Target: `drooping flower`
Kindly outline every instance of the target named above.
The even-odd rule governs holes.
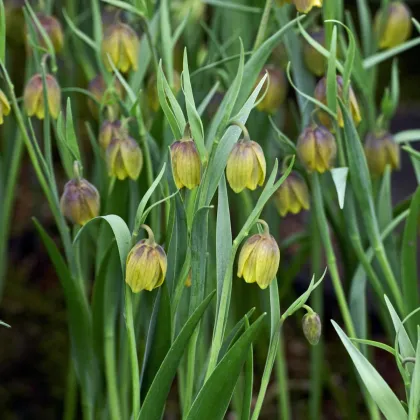
[[[310,197],[308,188],[303,178],[296,172],[293,170],[280,186],[274,195],[275,203],[280,215],[283,217],[289,213],[296,214],[303,210],[308,210],[310,207]]]
[[[175,183],[178,189],[185,187],[191,190],[199,185],[201,178],[201,160],[195,143],[193,138],[187,136],[173,143],[170,148],[172,167],[172,171]]]

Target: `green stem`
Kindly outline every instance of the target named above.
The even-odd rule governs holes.
[[[139,366],[137,355],[136,341],[134,325],[133,313],[132,294],[131,290],[128,285],[126,285],[125,296],[125,310],[126,324],[128,336],[128,341],[130,354],[131,372],[132,390],[133,418],[137,420],[140,410],[140,389]]]
[[[266,0],[266,1],[262,17],[260,23],[256,39],[254,45],[253,49],[254,51],[262,44],[264,40],[264,36],[267,28],[271,10],[273,5],[273,0]]]
[[[280,414],[279,420],[290,420],[291,416],[290,409],[290,403],[288,382],[287,373],[287,365],[284,344],[283,336],[283,332],[284,331],[280,330],[278,352],[276,359],[276,370],[277,376],[280,410],[279,414]]]
[[[110,414],[111,420],[118,420],[122,418],[120,413],[120,407],[116,377],[116,365],[115,360],[116,356],[115,351],[115,340],[114,327],[112,326],[109,331],[106,332],[105,337],[105,347],[104,351],[105,363],[105,370],[107,386],[108,396],[108,403]]]
[[[309,404],[310,420],[316,420],[320,418],[321,411],[321,407],[323,383],[323,374],[324,344],[322,335],[318,344],[318,345],[311,347],[310,384],[311,391]],[[319,244],[321,240],[317,222],[315,217],[312,217],[311,224],[311,259],[312,273],[314,273],[316,277],[319,277],[321,270],[321,263],[322,257],[321,248]],[[311,295],[311,303],[314,311],[323,319],[323,283],[318,288],[313,291]],[[313,201],[315,202],[316,198],[314,193]]]
[[[76,412],[77,396],[77,382],[75,373],[74,368],[71,357],[69,358],[68,373],[67,378],[66,391],[64,403],[64,407],[63,420],[74,420]]]
[[[345,294],[342,286],[336,259],[331,239],[327,220],[325,212],[319,177],[318,173],[312,173],[312,182],[315,211],[317,222],[320,232],[322,242],[326,253],[328,266],[337,300],[344,322],[349,337],[356,337],[355,329],[351,317],[348,305],[347,304]]]
[[[185,383],[185,389],[183,409],[184,417],[186,417],[186,415],[190,409],[192,401],[194,390],[195,369],[196,355],[198,336],[199,332],[199,328],[197,327],[194,332],[191,338],[189,343],[187,356],[186,361],[187,361]]]

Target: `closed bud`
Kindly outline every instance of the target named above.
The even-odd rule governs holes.
[[[411,35],[412,30],[411,13],[409,9],[405,3],[398,1],[390,2],[385,10],[379,10],[375,18],[375,30],[379,40],[379,48],[390,48],[395,47],[405,42]]]
[[[325,57],[310,44],[306,40],[303,45],[303,55],[306,66],[314,75],[318,77],[322,76],[325,72],[327,62]],[[309,32],[309,35],[322,46],[325,47],[325,32],[323,28],[317,28]]]
[[[41,74],[35,74],[28,82],[24,90],[24,106],[28,116],[35,116],[39,119],[44,119],[45,115],[44,104],[43,81]],[[54,76],[50,74],[46,74],[46,82],[48,106],[49,113],[55,120],[58,116],[60,111],[61,95],[61,90]]]
[[[60,202],[61,213],[74,224],[83,225],[93,218],[99,216],[100,204],[100,197],[97,189],[93,185],[83,178],[75,178],[66,183]]]
[[[124,91],[123,87],[118,79],[114,79],[114,83],[108,87],[105,80],[100,73],[89,82],[88,89],[95,99],[101,104],[100,108],[107,108],[112,116],[116,117],[119,113],[119,108],[118,99],[122,99],[124,95]],[[90,99],[88,101],[88,105],[94,117],[98,118],[99,115],[97,103]]]
[[[349,101],[350,111],[354,124],[357,126],[360,122],[362,118],[361,117],[359,106],[354,92],[350,84],[348,93],[349,97]],[[327,105],[327,100],[326,77],[323,77],[317,84],[315,90],[315,98],[319,101],[326,105]],[[319,109],[317,114],[320,121],[323,125],[331,129],[333,128],[333,126],[329,115],[323,110]],[[342,77],[338,75],[336,79],[337,81],[337,93],[340,98],[344,101],[343,92],[343,81]],[[341,108],[337,105],[337,122],[340,127],[344,127],[344,122],[342,113]]]
[[[322,326],[320,318],[318,314],[312,311],[304,315],[302,322],[302,326],[303,332],[306,338],[311,345],[317,345],[319,341],[321,334],[322,330]]]
[[[184,284],[187,288],[191,287],[192,283],[192,273],[191,268],[188,273],[187,277]]]
[[[263,151],[260,145],[254,141],[242,139],[235,144],[228,158],[226,169],[226,175],[229,185],[236,194],[247,188],[253,190],[264,184],[266,173],[266,163]]]
[[[128,136],[124,136],[122,137],[116,137],[112,139],[106,150],[106,158],[109,176],[116,176],[119,180],[123,180],[128,177],[135,181],[139,177],[143,164],[143,154],[137,142],[132,138]]]
[[[256,234],[247,239],[242,248],[239,256],[237,276],[244,279],[247,283],[252,283],[256,282],[261,289],[266,289],[275,277],[278,270],[280,259],[280,250],[274,238],[269,234],[268,227],[264,221],[265,232],[261,234]]]
[[[150,77],[147,84],[147,102],[149,107],[152,111],[157,112],[160,106],[157,89],[157,82],[156,75],[154,72]],[[178,93],[181,87],[181,83],[179,74],[175,69],[173,72],[173,83],[172,90],[175,96]]]
[[[58,53],[62,50],[64,43],[64,39],[63,30],[61,24],[56,17],[42,14],[37,14],[37,18],[43,29],[49,38],[51,42],[55,52]],[[37,35],[37,39],[40,46],[46,49],[47,47],[46,43],[38,27],[34,21],[33,26],[35,30]],[[27,31],[27,37],[29,37],[28,28]]]
[[[137,35],[131,27],[123,23],[119,22],[108,27],[105,31],[102,43],[101,50],[102,58],[105,66],[108,71],[112,71],[112,67],[109,58],[118,70],[124,73],[128,72],[131,68],[135,71],[137,69],[139,41]]]
[[[296,214],[303,210],[308,210],[310,207],[310,201],[308,188],[302,177],[296,172],[293,170],[280,186],[274,196],[276,206],[281,216],[283,217],[288,213]]]
[[[121,127],[121,121],[119,120],[114,121],[104,120],[101,126],[99,134],[99,143],[103,150],[106,150],[110,143],[113,138],[120,137]]]
[[[0,90],[0,125],[2,125],[4,121],[4,118],[2,117],[9,115],[11,109],[10,104],[7,98],[3,92],[4,91]]]
[[[173,177],[177,188],[180,189],[185,187],[191,190],[199,185],[201,178],[201,160],[195,143],[192,138],[184,137],[183,139],[174,142],[170,147]]]
[[[306,169],[310,172],[314,171],[322,173],[332,168],[336,155],[337,149],[335,137],[333,135],[328,129],[322,126],[311,125],[304,129],[297,142],[297,152],[300,159]]]
[[[156,243],[152,231],[148,226],[142,225],[148,232],[149,238],[140,241],[132,248],[127,257],[126,266],[126,282],[130,287],[133,293],[137,293],[143,290],[151,291],[156,288],[161,286],[165,278],[167,270],[167,258],[165,252],[161,246]]]
[[[276,112],[280,106],[284,103],[287,93],[288,87],[286,79],[283,71],[274,67],[273,65],[268,65],[261,71],[258,79],[256,85],[257,85],[268,71],[269,79],[269,85],[264,97],[258,104],[257,107],[258,110],[272,114]]]
[[[387,165],[388,165],[393,169],[398,169],[400,165],[400,154],[399,147],[390,133],[385,131],[380,131],[378,132],[368,133],[365,140],[364,149],[370,172],[374,176],[379,176],[383,174]]]
[[[309,13],[312,9],[313,7],[317,7],[321,8],[322,6],[323,0],[278,0],[280,6],[286,3],[293,4],[295,5],[297,11],[301,13]]]

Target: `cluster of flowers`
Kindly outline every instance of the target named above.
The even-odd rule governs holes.
[[[99,143],[105,154],[109,175],[122,180],[127,178],[138,179],[143,163],[143,155],[138,143],[129,135],[127,127],[128,120],[120,120],[118,100],[123,99],[123,86],[109,74],[109,80],[101,74],[97,76],[88,84],[91,96],[107,110],[107,117],[100,128]],[[280,261],[279,247],[265,224],[264,232],[250,237],[243,246],[239,258],[237,275],[249,283],[255,282],[264,290],[275,277]],[[304,168],[309,172],[324,172],[332,168],[337,150],[334,128],[329,115],[319,108],[316,113],[320,124],[314,122],[304,129],[297,141],[297,153]],[[163,248],[156,243],[150,228],[146,227],[150,237],[136,244],[128,255],[126,281],[134,292],[153,289],[160,286],[165,279],[167,262]],[[266,161],[261,146],[250,138],[244,129],[244,137],[235,144],[227,161],[226,178],[233,191],[237,194],[245,189],[253,190],[264,184],[266,173]],[[112,73],[114,67],[124,74],[137,69],[139,40],[134,30],[126,24],[118,21],[105,27],[101,49],[104,68]],[[100,198],[97,188],[75,172],[75,177],[66,184],[61,199],[62,213],[74,224],[83,225],[100,213]],[[202,163],[194,140],[189,134],[180,139],[175,141],[170,148],[172,171],[177,188],[194,189],[201,183]],[[60,112],[61,94],[60,88],[53,74],[35,74],[26,85],[24,93],[24,107],[28,116],[34,116],[40,119],[45,118],[44,91],[45,85],[49,113],[52,118],[57,118]],[[411,34],[410,12],[402,2],[391,2],[385,11],[380,11],[375,19],[380,48],[389,48],[404,42]],[[372,174],[381,175],[387,164],[396,169],[399,165],[399,150],[391,134],[382,129],[368,134],[365,143],[365,152]],[[303,177],[294,170],[276,192],[276,202],[280,215],[295,214],[310,207],[308,188]],[[270,85],[265,96],[258,104],[259,110],[271,113],[278,109],[285,100],[287,93],[286,79],[283,71],[268,65],[261,74],[270,73]],[[326,83],[325,73],[326,63],[325,58],[307,43],[304,47],[304,60],[309,70],[320,79],[315,89],[314,96],[320,103],[327,104]],[[38,15],[38,19],[57,54],[63,47],[63,32],[59,21],[53,16]],[[351,113],[355,126],[361,122],[361,114],[355,93],[350,85],[348,94]],[[322,0],[293,0],[297,10],[305,14],[315,7],[322,7]],[[10,112],[10,105],[5,95],[0,90],[0,125]],[[155,90],[156,80],[152,78],[150,82],[149,106],[155,110],[159,107]],[[309,34],[322,45],[325,45],[325,35],[322,29],[317,28]],[[337,93],[343,99],[343,79],[337,75]],[[337,112],[337,125],[343,127],[343,117],[338,107]],[[92,99],[89,104],[94,115],[98,115],[98,108]],[[175,86],[179,89],[179,75],[174,73]]]

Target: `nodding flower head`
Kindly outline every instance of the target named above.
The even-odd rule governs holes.
[[[133,293],[137,293],[143,290],[151,291],[156,288],[162,285],[166,275],[167,267],[167,258],[165,252],[162,247],[155,242],[153,233],[148,226],[142,225],[149,232],[149,238],[140,241],[132,248],[127,257],[126,264],[126,282],[130,287]]]
[[[137,70],[138,66],[138,58],[139,40],[137,35],[133,29],[125,23],[118,22],[107,27],[104,34],[101,49],[102,58],[105,66],[108,71],[112,71],[112,66],[108,59],[110,59],[117,69],[126,74],[130,69]]]
[[[301,13],[309,13],[312,9],[313,7],[317,7],[321,8],[323,3],[323,0],[279,0],[280,5],[282,5],[286,3],[293,4],[295,5],[297,11]]]
[[[412,30],[411,13],[409,9],[405,3],[400,1],[395,1],[388,4],[385,10],[379,10],[375,18],[375,30],[379,40],[379,48],[393,48],[405,42],[411,35]]]
[[[314,171],[322,173],[332,168],[336,155],[337,149],[335,137],[333,135],[328,129],[322,126],[311,125],[304,129],[297,142],[297,152],[300,159],[306,169],[310,172]]]
[[[284,102],[287,95],[288,85],[283,70],[277,68],[273,65],[269,65],[264,67],[260,74],[256,84],[257,85],[267,72],[269,76],[269,85],[266,93],[263,99],[258,103],[257,108],[258,110],[272,114],[276,112],[278,109]]]
[[[35,74],[27,83],[24,90],[24,107],[28,116],[35,116],[39,119],[44,119],[45,115],[44,103],[43,80],[41,74]],[[58,116],[60,111],[61,95],[61,90],[54,76],[50,74],[46,74],[45,78],[46,80],[48,110],[52,118],[56,119]]]
[[[303,178],[296,171],[292,171],[280,186],[274,196],[275,203],[280,215],[283,217],[289,213],[296,214],[303,210],[308,210],[310,207],[310,197],[308,188]]]
[[[79,179],[75,178],[67,182],[60,200],[60,205],[61,211],[66,218],[74,224],[83,225],[93,218],[99,216],[100,204],[100,198],[97,188],[86,180],[82,178]]]
[[[303,56],[306,67],[316,76],[319,77],[325,74],[327,60],[323,55],[310,44],[306,41],[304,41],[303,48]],[[308,32],[311,37],[320,44],[325,47],[325,32],[323,28],[318,27]]]
[[[381,176],[384,172],[387,165],[390,165],[391,170],[398,169],[400,165],[400,152],[398,144],[395,141],[393,136],[388,131],[380,130],[382,131],[368,133],[365,140],[364,149],[370,172],[374,176]]]
[[[0,90],[0,125],[3,124],[4,120],[4,116],[10,115],[9,114],[11,109],[10,104],[7,98],[2,90]]]

